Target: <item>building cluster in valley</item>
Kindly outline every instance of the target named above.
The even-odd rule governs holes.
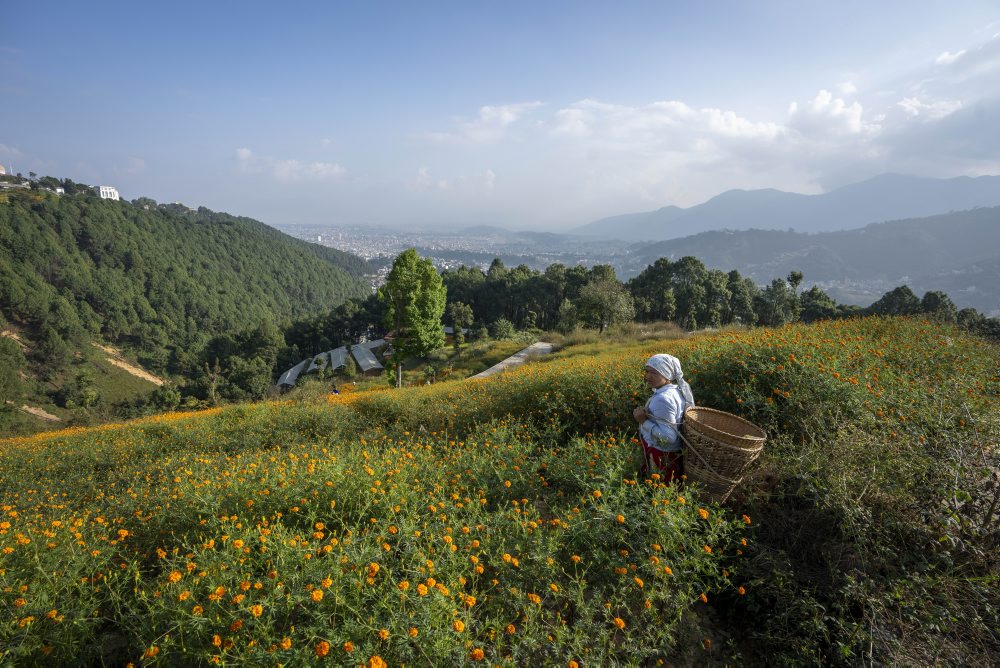
[[[377,376],[383,372],[384,367],[379,360],[380,354],[383,358],[389,351],[389,342],[385,339],[378,339],[347,346],[342,346],[307,359],[300,362],[283,373],[279,378],[276,384],[279,389],[286,389],[294,387],[299,377],[304,374],[319,373],[325,369],[329,372],[335,372],[345,367],[347,363],[349,354],[354,361],[360,374],[364,376]]]

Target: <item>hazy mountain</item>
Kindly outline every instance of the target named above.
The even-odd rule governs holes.
[[[887,286],[892,287],[905,283],[916,291],[943,290],[959,304],[990,312],[1000,308],[1000,210],[999,206],[920,218],[873,224],[854,230],[810,234],[775,230],[713,231],[664,242],[637,244],[629,248],[624,275],[634,275],[660,257],[678,258],[689,255],[697,257],[712,269],[737,269],[760,284],[794,270],[804,271],[807,285],[817,283],[829,286],[868,285],[870,290],[856,293],[855,303],[861,303]]]
[[[819,195],[804,195],[771,189],[727,191],[701,204],[686,209],[670,206],[655,211],[622,215],[605,218],[574,229],[570,233],[594,237],[635,241],[675,239],[713,230],[794,230],[798,232],[823,232],[856,228],[871,223],[908,218],[921,217],[1000,204],[1000,176],[964,177],[949,179],[934,179],[892,174],[884,174],[868,180],[853,184]]]

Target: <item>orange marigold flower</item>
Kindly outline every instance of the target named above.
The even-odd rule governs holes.
[[[324,594],[322,590],[317,588],[310,593],[310,597],[312,601],[317,602],[322,601]]]
[[[598,499],[602,497],[602,492],[599,490],[594,490],[592,493],[593,498]]]
[[[181,580],[182,576],[181,572],[177,571],[173,571],[168,575],[168,579],[170,583],[175,583]]]
[[[700,594],[699,598],[703,603],[707,603],[708,602],[708,598],[706,594],[702,593],[703,594]]]
[[[615,626],[619,629],[624,629],[626,625],[625,621],[619,617],[615,617],[613,621]]]
[[[625,518],[622,514],[618,514],[616,517],[616,521],[620,524],[624,524],[625,522]]]
[[[464,623],[460,620],[454,620],[452,625],[454,630],[459,633],[463,632],[465,628]]]
[[[483,649],[479,648],[474,648],[470,653],[470,658],[474,661],[481,661],[485,658],[485,653]]]
[[[703,519],[708,519],[709,515],[709,513],[706,509],[702,508],[699,508],[698,511],[699,516]]]
[[[574,564],[578,564],[581,560],[581,557],[578,555],[572,555],[571,558]]]
[[[428,592],[428,588],[422,583],[417,585],[417,593],[421,596],[425,596]]]
[[[559,590],[559,586],[553,583],[550,583],[549,588],[556,594]]]
[[[291,648],[292,642],[289,637],[284,637],[279,643],[279,647],[283,650],[287,650]]]
[[[316,645],[314,649],[315,655],[321,658],[328,655],[330,650],[330,646],[329,642],[325,641],[319,641]]]
[[[384,629],[380,629],[378,633],[378,637],[383,641],[388,639],[390,635],[390,633],[387,629],[383,628]]]
[[[261,617],[263,610],[263,606],[259,604],[255,604],[250,607],[250,613],[255,617]]]
[[[376,655],[371,657],[370,657],[367,663],[367,668],[387,668],[387,663],[380,656]]]
[[[712,553],[712,548],[709,546],[704,544],[703,549],[705,553],[710,554]]]
[[[512,635],[516,632],[516,628],[514,624],[508,624],[505,628],[506,633],[510,635]]]
[[[410,627],[408,631],[408,635],[411,637],[417,637],[417,636],[419,632],[417,628],[415,627]]]
[[[739,586],[737,592],[738,590],[738,594],[741,596],[745,595],[746,591],[744,587],[743,586]]]
[[[541,603],[541,599],[537,594],[533,593],[529,593],[527,597],[533,603],[537,605]]]
[[[203,607],[199,605],[195,605],[192,609],[192,614],[196,616],[198,616],[202,615],[204,611]]]
[[[355,648],[354,644],[350,641],[346,641],[343,645],[343,650],[348,653],[354,652]]]

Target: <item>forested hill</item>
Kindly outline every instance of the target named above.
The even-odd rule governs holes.
[[[272,322],[324,312],[349,299],[370,293],[362,277],[368,265],[356,256],[296,240],[257,221],[200,208],[196,211],[180,205],[158,205],[151,200],[109,201],[89,195],[61,196],[35,193],[13,196],[0,204],[0,307],[4,319],[33,333],[44,347],[94,334],[108,341],[166,354],[167,349],[192,349],[215,333],[250,329],[267,320]]]

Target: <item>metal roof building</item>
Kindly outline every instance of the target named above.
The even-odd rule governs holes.
[[[312,360],[304,360],[286,371],[279,379],[277,383],[279,386],[283,385],[294,386],[299,375]]]
[[[383,366],[380,364],[370,348],[365,344],[359,344],[351,346],[351,353],[357,363],[360,370],[365,374],[375,371],[376,372],[382,370]]]

